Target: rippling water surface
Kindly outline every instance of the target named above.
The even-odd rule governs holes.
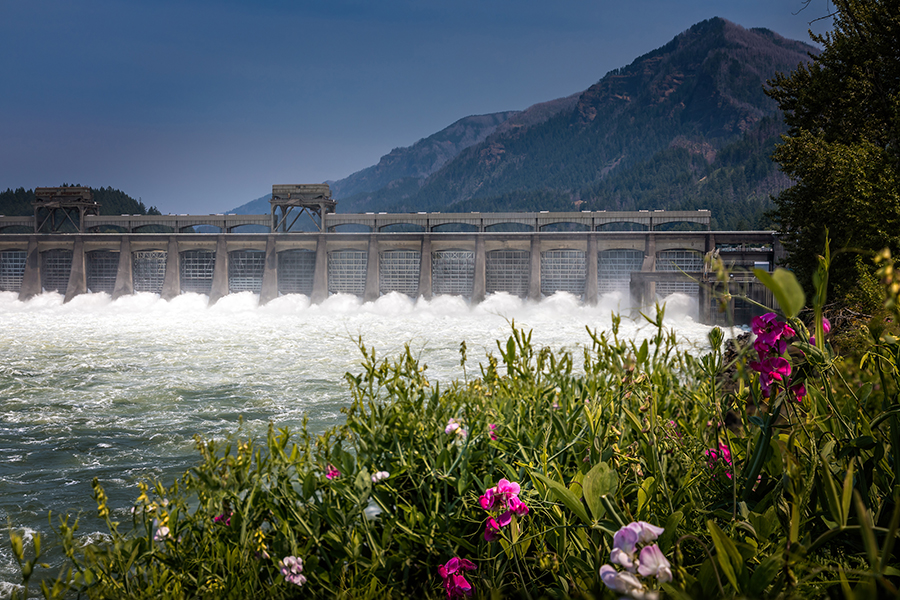
[[[617,295],[606,296],[598,306],[582,306],[574,297],[561,293],[535,304],[499,293],[474,308],[458,297],[439,297],[429,302],[392,294],[365,305],[352,296],[337,295],[314,307],[301,295],[283,296],[261,308],[252,293],[231,294],[209,309],[205,295],[185,294],[168,303],[151,294],[138,294],[112,302],[106,294],[83,295],[64,305],[59,294],[44,294],[22,304],[14,293],[0,292],[0,523],[48,533],[47,513],[82,513],[82,533],[98,528],[89,482],[99,476],[123,521],[140,479],[152,476],[169,483],[194,463],[193,435],[223,438],[235,432],[242,417],[244,434],[263,434],[268,424],[295,426],[308,414],[312,431],[320,431],[339,422],[349,396],[343,378],[344,372],[360,372],[357,339],[377,349],[379,356],[395,357],[407,342],[428,366],[430,378],[445,381],[461,376],[458,345],[466,340],[470,362],[496,350],[494,341],[510,335],[510,320],[533,331],[536,345],[577,351],[590,341],[585,329],[609,329],[611,311],[620,309]],[[667,322],[687,345],[703,347],[708,329],[692,320],[697,308],[686,297],[674,296],[668,300]],[[18,577],[4,534],[0,550],[0,581],[15,581]],[[623,320],[623,334],[637,339],[650,334],[645,322]]]

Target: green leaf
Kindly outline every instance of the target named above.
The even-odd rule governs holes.
[[[716,558],[727,578],[735,589],[740,592],[735,565],[738,565],[739,569],[743,567],[743,561],[735,545],[728,537],[712,520],[707,520],[707,526],[717,551]]]
[[[606,511],[601,500],[602,495],[614,495],[618,487],[618,480],[616,472],[605,463],[601,462],[596,465],[585,475],[583,483],[583,492],[585,500],[595,520],[599,520],[605,515]]]
[[[564,485],[549,478],[543,474],[535,471],[530,471],[531,477],[539,480],[546,485],[551,492],[568,508],[578,516],[584,524],[591,525],[591,520],[588,515],[583,503],[567,488]]]
[[[748,591],[751,596],[760,596],[776,577],[783,565],[783,561],[779,556],[767,556],[756,569],[751,577],[748,588]]]
[[[805,293],[793,273],[782,268],[778,268],[771,274],[761,269],[754,269],[754,274],[766,287],[772,291],[786,319],[796,317],[805,304]]]

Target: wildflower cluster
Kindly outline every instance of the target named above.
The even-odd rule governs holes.
[[[455,418],[450,418],[445,428],[445,433],[449,435],[453,434],[457,435],[461,437],[466,437],[467,433],[463,426],[463,421]]]
[[[658,596],[658,592],[647,588],[641,577],[655,577],[659,583],[672,581],[671,565],[656,544],[650,544],[665,530],[651,524],[641,521],[633,522],[617,531],[613,539],[613,548],[610,553],[610,562],[625,568],[625,571],[620,571],[608,564],[602,566],[599,572],[601,579],[608,588],[636,600],[655,600]]]
[[[730,449],[726,444],[719,442],[718,446],[719,446],[718,450],[714,449],[707,449],[704,453],[707,458],[707,463],[710,470],[713,471],[720,459],[726,464],[726,475],[728,479],[732,479],[733,475],[731,470],[732,460]]]
[[[439,573],[443,580],[444,587],[448,595],[448,599],[460,598],[464,596],[471,596],[473,592],[471,584],[465,578],[465,571],[469,571],[477,569],[476,565],[467,559],[462,559],[455,557],[447,561],[446,565],[439,566]]]
[[[806,389],[802,382],[790,385],[791,363],[783,356],[787,349],[787,338],[793,337],[796,333],[790,326],[783,322],[777,320],[775,313],[767,313],[753,319],[751,325],[752,330],[756,337],[753,345],[758,355],[759,361],[749,361],[750,368],[759,373],[759,379],[761,391],[764,397],[770,398],[779,386],[786,390],[790,389],[798,403],[806,394]]]
[[[487,521],[484,534],[484,539],[489,542],[495,541],[501,537],[500,529],[508,525],[512,520],[513,515],[522,516],[528,514],[529,508],[518,497],[520,490],[519,484],[502,478],[495,487],[490,488],[480,497],[479,501],[482,508],[492,514]]]
[[[342,474],[337,468],[330,464],[329,464],[326,471],[326,479],[331,480],[339,478]]]
[[[278,565],[287,582],[294,584],[301,587],[307,580],[302,574],[303,566],[302,559],[292,556],[288,556],[278,562]]]

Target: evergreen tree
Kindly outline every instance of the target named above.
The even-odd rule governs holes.
[[[855,252],[870,253],[887,246],[895,253],[900,249],[900,155],[900,52],[900,0],[835,0],[834,30],[823,36],[811,36],[825,49],[813,62],[772,80],[770,94],[784,111],[789,130],[773,156],[795,184],[777,196],[773,216],[783,234],[791,266],[802,281],[810,282],[817,255],[822,252],[827,229],[833,250],[848,250],[834,257],[831,280],[834,294],[842,298],[852,291],[869,261],[858,261]]]

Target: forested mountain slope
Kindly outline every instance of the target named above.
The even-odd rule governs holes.
[[[789,184],[768,158],[784,127],[777,105],[763,91],[767,80],[808,60],[815,48],[762,29],[746,29],[718,17],[693,26],[662,47],[636,59],[631,65],[612,71],[580,95],[552,102],[539,119],[521,120],[522,113],[509,114],[484,140],[467,146],[432,174],[405,162],[414,147],[395,150],[379,162],[383,174],[389,164],[397,176],[380,188],[353,192],[352,182],[380,183],[371,168],[332,184],[340,211],[361,210],[406,211],[668,209],[710,208],[720,228],[766,227],[765,211],[770,207],[769,197]]]

